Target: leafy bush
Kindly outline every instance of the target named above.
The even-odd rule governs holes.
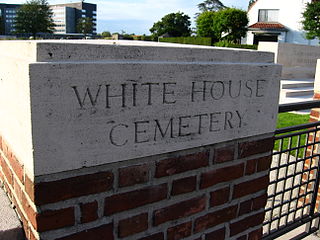
[[[211,46],[211,42],[212,42],[211,38],[207,37],[169,37],[167,38],[159,38],[159,41],[162,42],[179,43],[183,44],[187,44],[202,45]]]
[[[238,44],[232,43],[228,41],[220,41],[215,43],[214,42],[214,46],[221,47],[238,48],[249,49],[257,50],[257,45],[252,45],[242,44]]]

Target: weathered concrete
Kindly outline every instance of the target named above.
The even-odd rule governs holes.
[[[320,56],[320,46],[314,46],[295,44],[284,43],[268,42],[260,42],[257,50],[264,51],[269,51],[275,53],[275,63],[283,65],[282,74],[282,79],[306,79],[314,78],[315,74],[317,60]]]
[[[52,41],[26,42],[0,42],[0,50],[6,48],[7,57],[0,60],[0,64],[7,66],[7,71],[0,74],[0,115],[11,116],[0,120],[0,131],[9,143],[19,138],[20,131],[25,133],[16,151],[27,160],[24,165],[29,173],[36,176],[103,164],[168,152],[272,132],[276,122],[280,67],[272,63],[273,55],[269,53],[240,50],[230,50],[208,47],[199,47],[171,44],[141,44],[122,42],[73,41],[69,42]],[[20,49],[24,43],[32,53],[24,52],[25,59],[21,59],[16,63],[14,48],[15,43]],[[13,126],[14,131],[10,132],[7,126]],[[23,71],[16,73],[21,66]],[[271,103],[266,106],[265,101]]]

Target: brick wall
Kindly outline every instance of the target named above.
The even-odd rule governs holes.
[[[319,159],[318,155],[319,153],[320,132],[318,130],[317,132],[313,132],[309,134],[308,143],[311,146],[308,146],[306,156],[310,157],[305,160],[304,164],[304,168],[306,171],[303,176],[303,180],[302,178],[303,183],[305,183],[302,187],[301,194],[306,194],[306,192],[312,192],[313,187],[312,184],[307,184],[308,182],[313,181],[316,177],[315,170],[310,170],[312,171],[308,170],[313,167],[318,166],[319,162],[318,163]],[[310,122],[316,122],[320,121],[320,108],[315,108],[311,110],[310,115]],[[312,195],[307,193],[306,197],[304,197],[299,200],[301,205],[302,204],[310,203]],[[317,196],[316,205],[316,209],[318,209],[320,201],[320,187]],[[318,92],[315,88],[315,93],[313,99],[316,100],[320,100],[320,92]],[[316,157],[311,157],[311,156],[315,156]],[[308,188],[307,190],[305,189]]]
[[[270,154],[273,144],[273,138],[268,135],[182,151],[105,165],[30,179],[24,172],[24,168],[4,139],[0,139],[1,158],[0,179],[9,197],[13,203],[23,223],[27,239],[48,239],[69,240],[88,239],[92,240],[101,239],[173,240],[182,239],[192,240],[229,239],[260,239],[262,234],[262,224],[264,217],[264,207],[267,199],[266,192],[269,180],[268,173],[271,159]]]

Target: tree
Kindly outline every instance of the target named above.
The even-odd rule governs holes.
[[[83,17],[85,18],[80,18],[78,19],[77,28],[77,32],[80,33],[84,34],[86,36],[88,34],[92,34],[93,30],[93,23],[92,19],[88,17]]]
[[[246,34],[247,30],[248,19],[247,14],[245,11],[233,8],[228,8],[215,12],[205,12],[199,15],[196,21],[197,25],[197,32],[199,36],[204,37],[209,37],[213,38],[213,41],[225,40],[230,41],[236,43],[240,41],[242,36],[243,38]]]
[[[240,42],[241,38],[245,36],[247,31],[247,25],[249,21],[247,16],[247,12],[239,9],[233,8],[227,8],[216,12],[214,19],[214,30],[219,40],[223,39],[231,42],[238,43]]]
[[[214,25],[215,17],[216,13],[211,11],[207,11],[202,13],[197,17],[196,21],[197,35],[201,37],[209,37],[213,38],[213,41],[217,41],[217,38],[216,33],[214,30]]]
[[[21,6],[17,11],[17,15],[15,19],[15,25],[16,33],[32,34],[35,39],[37,33],[53,33],[55,25],[52,18],[53,14],[48,4],[47,0],[30,0]]]
[[[205,0],[205,1],[197,5],[200,11],[203,12],[211,11],[213,12],[218,11],[227,7],[219,0]]]
[[[191,35],[191,31],[190,24],[191,26],[190,17],[181,12],[177,12],[179,13],[173,13],[166,15],[159,21],[153,24],[153,26],[150,30],[150,31],[155,39],[156,38],[164,34],[167,34],[173,37],[186,37]]]
[[[320,2],[318,1],[314,1],[310,3],[307,3],[306,9],[303,14],[303,16],[304,20],[302,21],[303,27],[303,28],[306,32],[306,38],[312,40],[310,39],[320,38]]]
[[[105,31],[101,33],[102,37],[111,37],[112,36],[110,32],[109,31]]]

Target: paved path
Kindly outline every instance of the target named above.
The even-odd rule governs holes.
[[[15,212],[12,208],[10,202],[2,188],[0,186],[0,220],[0,240],[22,240],[24,239],[24,235],[23,231],[22,226]]]

